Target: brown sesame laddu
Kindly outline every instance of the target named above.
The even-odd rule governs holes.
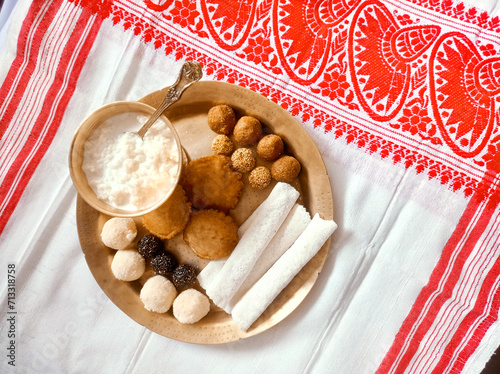
[[[239,148],[234,151],[231,157],[231,161],[233,169],[241,173],[247,173],[251,171],[255,167],[256,161],[256,155],[251,149],[247,148]]]
[[[263,137],[259,142],[257,146],[257,154],[263,159],[269,161],[273,161],[277,159],[283,152],[284,148],[284,144],[282,140],[278,135],[271,134]]]
[[[234,145],[230,139],[227,135],[218,135],[213,139],[212,144],[212,150],[214,154],[221,155],[230,156],[234,149]]]
[[[244,145],[249,145],[257,143],[262,134],[262,126],[259,120],[254,117],[248,116],[242,116],[238,121],[235,126],[233,131],[234,139],[237,143]]]
[[[211,130],[219,134],[229,135],[232,132],[236,122],[235,114],[232,108],[227,105],[218,105],[211,108],[208,113],[208,124]]]
[[[286,155],[273,162],[271,166],[271,174],[273,178],[280,182],[290,183],[297,177],[301,170],[301,166],[298,160],[291,156]]]
[[[249,176],[249,182],[250,184],[253,188],[261,190],[267,187],[271,183],[271,179],[272,179],[270,170],[266,167],[262,166],[259,166],[252,170]]]

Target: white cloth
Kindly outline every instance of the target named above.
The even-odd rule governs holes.
[[[195,345],[174,341],[151,332],[130,319],[111,302],[97,285],[87,266],[78,241],[75,207],[76,195],[69,176],[67,157],[72,135],[81,119],[103,104],[116,100],[135,100],[172,83],[183,61],[176,61],[174,55],[141,40],[132,27],[125,31],[110,18],[103,21],[81,73],[57,133],[26,187],[0,238],[1,299],[0,330],[4,349],[8,328],[6,271],[8,264],[16,264],[16,368],[7,365],[5,351],[0,372],[57,373],[139,373],[143,372],[208,373],[373,373],[379,368],[403,322],[439,260],[442,250],[455,229],[471,198],[452,190],[426,174],[358,148],[344,137],[329,136],[321,126],[315,126],[313,118],[302,123],[317,145],[325,161],[332,184],[335,218],[338,225],[326,263],[313,289],[296,311],[269,331],[241,341],[217,346]],[[31,2],[25,0],[18,3],[11,16],[4,53],[0,55],[0,82],[4,82],[15,55],[18,34]],[[465,362],[462,373],[478,374],[500,343],[500,321],[494,320],[471,357]],[[232,69],[240,69],[238,55],[222,51],[212,42],[202,46],[206,53]],[[301,85],[276,81],[276,85],[291,95]],[[266,69],[247,64],[245,74],[257,76]],[[203,79],[224,81],[226,75],[209,73]],[[402,3],[401,7],[407,10],[410,3]]]

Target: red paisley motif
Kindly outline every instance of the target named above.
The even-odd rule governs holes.
[[[473,76],[475,81],[479,83],[478,88],[484,95],[493,96],[500,94],[500,57],[492,57],[484,60],[477,65],[474,69]]]
[[[479,78],[480,72],[483,79],[483,83],[491,77],[484,76],[483,69],[488,73],[488,67],[499,59],[491,60],[484,62],[476,47],[469,39],[459,32],[450,32],[441,36],[432,51],[429,66],[430,79],[429,84],[432,109],[442,136],[448,146],[457,154],[466,158],[474,157],[483,150],[490,138],[495,118],[495,101],[492,93],[496,93],[495,80],[489,82],[494,85],[483,87]]]
[[[398,60],[406,62],[411,62],[420,57],[437,38],[442,28],[433,24],[428,26],[414,26],[402,28],[395,32],[391,39],[391,49]]]
[[[384,5],[375,0],[366,2],[358,9],[354,15],[349,34],[349,66],[355,92],[364,110],[375,120],[384,122],[393,119],[403,106],[408,93],[411,74],[410,66],[404,61],[398,59],[391,46],[391,39],[396,33],[399,27],[393,16]]]
[[[200,4],[205,22],[210,34],[218,45],[225,50],[232,51],[236,50],[242,46],[247,39],[252,27],[254,21],[257,4],[257,0],[226,1],[210,0],[201,0]]]
[[[273,2],[273,21],[274,39],[280,60],[287,73],[295,82],[306,85],[316,82],[323,72],[331,54],[333,33],[346,27],[343,23],[346,18],[362,0],[355,0],[348,1],[340,0],[309,0],[305,2],[296,0]]]

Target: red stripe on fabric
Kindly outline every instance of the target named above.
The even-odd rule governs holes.
[[[500,286],[496,291],[494,295],[490,310],[489,309],[488,317],[484,320],[481,323],[475,331],[474,335],[468,342],[468,343],[459,356],[455,363],[450,372],[453,373],[460,373],[468,360],[472,355],[480,344],[485,335],[489,328],[498,318],[498,313],[500,306]]]
[[[442,357],[432,372],[438,374],[443,373],[448,366],[456,351],[467,336],[469,331],[478,320],[482,320],[474,330],[473,335],[467,339],[467,343],[454,361],[451,372],[459,373],[467,361],[473,353],[481,341],[489,327],[498,319],[498,313],[500,306],[500,288],[498,282],[500,274],[500,255],[485,278],[473,308],[461,322],[455,333],[443,352]],[[493,287],[497,282],[497,288]]]
[[[51,143],[58,129],[67,106],[75,90],[77,81],[89,52],[93,44],[102,23],[102,18],[98,17],[93,20],[93,24],[79,52],[69,78],[67,85],[62,94],[58,94],[63,84],[61,78],[54,81],[46,96],[41,112],[25,145],[11,167],[8,174],[0,188],[0,196],[5,196],[16,179],[20,179],[5,209],[0,218],[0,235],[12,214],[27,184]],[[93,14],[88,9],[84,9],[65,48],[56,73],[59,78],[63,77],[86,25],[90,20]],[[28,165],[20,175],[19,172],[26,158],[41,139],[41,142]],[[56,104],[54,118],[47,123],[54,104]],[[45,126],[49,126],[44,137],[40,138]],[[61,97],[57,104],[53,101],[57,96]]]
[[[10,121],[10,126],[4,135],[5,142],[0,149],[0,183],[3,183],[5,176],[13,162],[26,142],[34,123],[42,108],[45,96],[51,84],[54,80],[57,67],[66,43],[81,12],[77,8],[71,9],[71,5],[67,4],[63,4],[55,16],[51,21],[50,26],[40,46],[40,51],[34,71],[27,83],[27,87],[24,93],[16,107],[14,116]],[[0,215],[3,211],[3,205],[0,205]]]
[[[394,372],[399,373],[404,371],[417,351],[421,340],[431,326],[442,305],[448,300],[459,277],[462,267],[493,215],[494,209],[488,208],[481,212],[478,220],[470,233],[465,239],[465,244],[460,248],[456,248],[464,238],[471,222],[481,206],[482,192],[476,192],[473,196],[446,245],[440,258],[431,275],[428,283],[422,289],[394,340],[388,352],[376,372],[380,374],[389,372],[397,359],[401,354],[406,341],[418,320],[423,319],[415,331],[403,356]],[[432,302],[424,317],[421,317],[425,306],[434,294],[438,291],[439,285],[457,250],[459,251],[450,273],[443,287]]]
[[[432,325],[436,317],[444,303],[451,298],[455,286],[459,278],[465,262],[480,238],[492,215],[492,211],[488,209],[482,213],[479,219],[460,250],[450,273],[444,284],[443,288],[434,299],[430,305],[427,312],[424,316],[422,321],[411,338],[410,343],[399,364],[394,371],[396,373],[404,372],[407,367],[418,350],[421,341]],[[422,290],[425,295],[426,303],[431,295],[437,290],[436,286],[441,278],[441,276],[433,281],[427,289],[428,290]],[[438,264],[439,273],[443,273],[446,268],[449,264],[440,269],[439,268],[441,264]],[[456,248],[452,249],[451,253],[455,252]],[[426,304],[419,305],[420,309]]]
[[[41,43],[45,34],[61,5],[63,0],[55,0],[50,4],[48,9],[44,9],[45,1],[33,1],[21,28],[18,40],[17,49],[18,54],[15,58],[7,75],[0,89],[0,97],[4,101],[7,97],[11,98],[3,113],[0,113],[0,123],[5,124],[10,122],[28,85],[28,82],[36,66]],[[33,23],[41,13],[44,13],[41,20],[33,33],[32,32]],[[3,136],[8,127],[4,125],[0,127],[0,138]],[[11,86],[15,83],[19,73],[23,75],[18,79],[14,88]],[[26,65],[22,71],[22,65]],[[10,92],[13,88],[15,92]],[[32,34],[31,38],[28,37]]]
[[[438,354],[443,351],[448,343],[446,343],[450,336],[456,332],[456,327],[464,316],[468,314],[475,304],[474,300],[479,300],[479,292],[485,280],[484,274],[497,259],[497,250],[494,245],[498,239],[498,235],[493,234],[498,231],[498,214],[489,222],[489,229],[483,233],[483,238],[479,246],[474,249],[475,254],[467,259],[467,265],[463,267],[460,283],[455,287],[454,296],[451,303],[447,305],[440,314],[440,319],[435,321],[434,328],[428,334],[436,339],[432,351],[422,349],[410,368],[410,373],[416,367],[424,368],[427,371],[439,357]]]

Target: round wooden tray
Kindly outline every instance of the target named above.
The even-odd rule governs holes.
[[[272,327],[289,315],[304,299],[314,284],[325,262],[330,245],[329,239],[315,257],[309,262],[280,294],[246,333],[237,328],[231,316],[212,304],[210,313],[199,322],[191,325],[182,324],[176,320],[171,311],[162,314],[146,311],[138,295],[142,286],[148,278],[155,274],[149,267],[143,277],[133,282],[118,281],[113,275],[110,267],[115,251],[104,246],[100,238],[102,226],[110,217],[96,211],[79,196],[77,200],[77,224],[80,243],[89,267],[96,281],[112,302],[132,319],[152,331],[167,337],[185,342],[200,344],[218,344],[230,342],[255,335]],[[193,159],[211,154],[211,143],[216,134],[211,131],[207,124],[207,113],[211,106],[224,103],[232,107],[238,117],[248,114],[259,119],[267,131],[280,135],[286,144],[285,152],[293,155],[301,162],[302,170],[294,186],[301,192],[300,202],[312,216],[317,212],[323,219],[333,219],[333,203],[330,182],[322,157],[313,141],[301,125],[283,108],[259,94],[240,86],[220,82],[202,81],[195,84],[186,91],[178,102],[173,105],[164,113],[176,129],[188,157]],[[272,189],[273,185],[258,193],[250,187],[245,187],[238,206],[231,214],[237,223],[241,224],[266,197]],[[206,260],[199,259],[183,241],[181,234],[167,242],[167,248],[176,254],[180,263],[188,263],[197,267],[199,271],[207,264]],[[168,87],[142,98],[141,101],[157,108]],[[141,218],[135,218],[139,233],[135,241],[147,232],[141,223]],[[204,291],[197,285],[198,290]]]

